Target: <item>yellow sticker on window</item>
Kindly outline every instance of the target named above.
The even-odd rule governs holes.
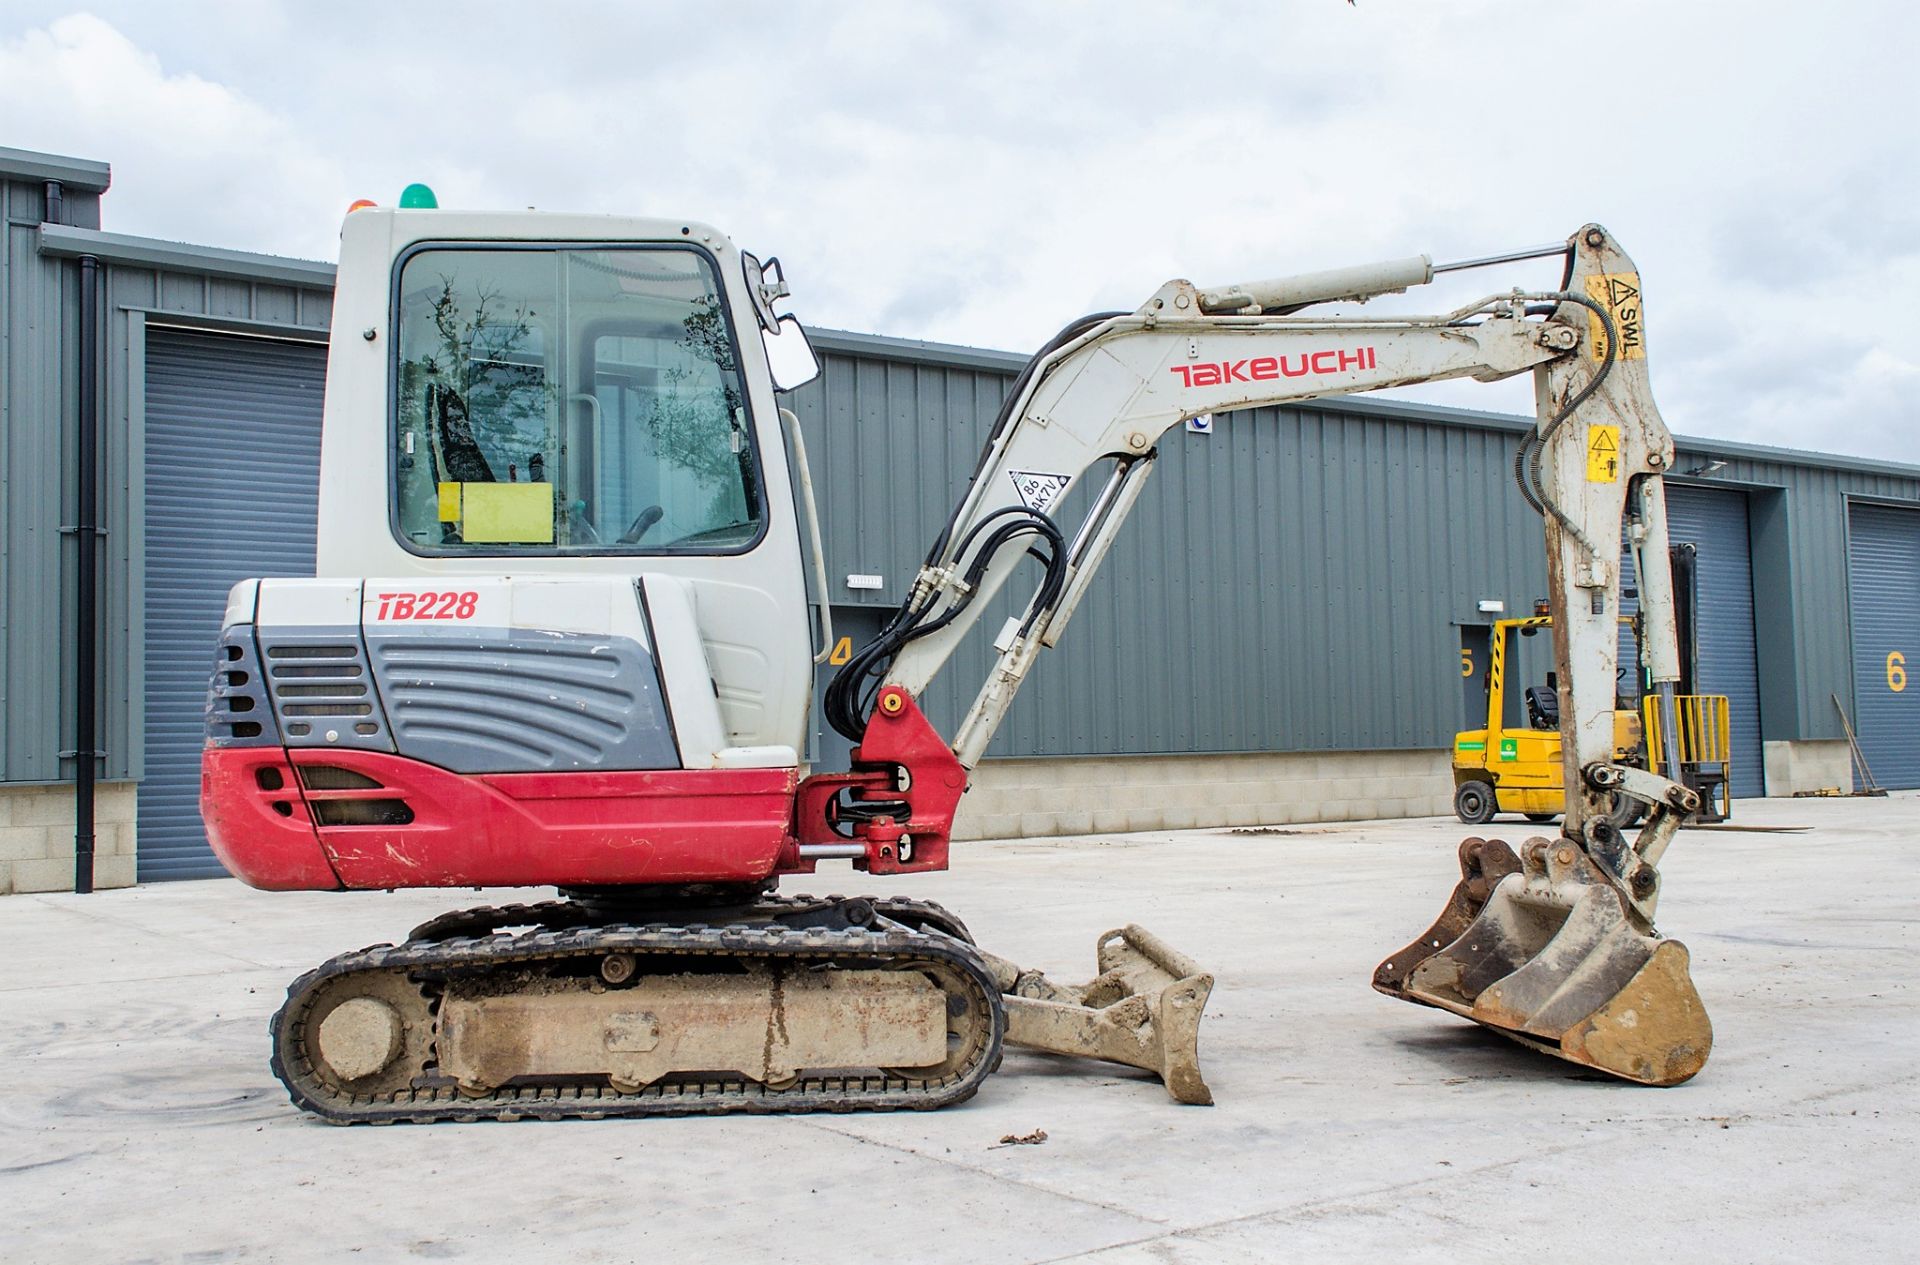
[[[458,522],[461,516],[461,484],[457,482],[441,482],[437,484],[438,521],[445,523]]]
[[[462,486],[461,539],[467,543],[552,544],[554,539],[554,486],[546,483],[467,483]]]
[[[1645,353],[1640,281],[1637,273],[1590,275],[1585,280],[1587,295],[1605,308],[1611,318],[1619,346],[1612,357],[1622,361],[1644,359]],[[1591,352],[1595,360],[1606,360],[1610,355],[1605,329],[1598,315],[1589,311]]]
[[[1590,428],[1587,452],[1587,481],[1598,483],[1613,483],[1618,481],[1620,466],[1620,427],[1614,425],[1596,424]]]

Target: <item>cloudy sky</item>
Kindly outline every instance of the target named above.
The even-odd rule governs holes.
[[[1616,231],[1645,274],[1654,383],[1669,425],[1681,432],[1920,462],[1920,73],[1920,18],[1910,3],[1324,0],[1172,4],[1133,0],[1043,3],[642,3],[102,2],[7,0],[0,7],[0,144],[111,161],[106,228],[221,246],[331,259],[343,207],[360,195],[389,203],[409,180],[431,183],[446,206],[604,211],[702,218],[788,263],[801,317],[817,325],[1026,351],[1084,310],[1135,306],[1170,276],[1215,283],[1426,252],[1444,260],[1555,240],[1591,218]],[[1496,288],[1557,282],[1556,266],[1537,263],[1393,300],[1401,310],[1437,310]],[[1429,387],[1423,398],[1516,413],[1532,408],[1527,386]]]

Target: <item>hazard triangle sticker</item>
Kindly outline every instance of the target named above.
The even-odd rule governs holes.
[[[1044,514],[1055,504],[1070,482],[1069,475],[1043,472],[1011,471],[1009,473],[1021,502],[1032,512]]]

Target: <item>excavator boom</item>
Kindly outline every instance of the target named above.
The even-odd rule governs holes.
[[[1712,1035],[1687,973],[1685,949],[1653,930],[1660,855],[1699,797],[1679,782],[1677,764],[1653,773],[1615,762],[1614,713],[1622,531],[1627,532],[1639,585],[1646,664],[1665,732],[1671,732],[1679,662],[1662,475],[1672,462],[1673,441],[1650,396],[1639,273],[1603,228],[1588,224],[1559,248],[1567,273],[1557,291],[1514,291],[1432,317],[1333,319],[1297,314],[1303,305],[1365,297],[1429,281],[1435,270],[1425,258],[1206,290],[1171,281],[1138,310],[1069,325],[1017,381],[968,488],[893,621],[832,683],[828,718],[882,768],[893,758],[901,731],[928,731],[912,705],[995,594],[1030,553],[1044,558],[1043,575],[1022,612],[994,640],[999,657],[949,745],[962,769],[978,761],[1041,651],[1056,644],[1150,472],[1161,435],[1188,417],[1468,376],[1484,382],[1534,370],[1538,421],[1515,458],[1520,491],[1544,519],[1568,806],[1561,840],[1531,840],[1518,855],[1498,840],[1463,844],[1461,884],[1434,929],[1380,967],[1375,985],[1391,995],[1452,1010],[1535,1046],[1629,1079],[1664,1084],[1686,1079],[1704,1063]],[[1631,844],[1607,819],[1617,792],[1653,805],[1646,826]],[[943,838],[950,819],[929,821],[881,791],[900,812],[879,818],[909,839]],[[1107,475],[1075,524],[1059,521],[1073,488],[1096,467]],[[1631,1039],[1593,1036],[1606,1027],[1631,1029]]]

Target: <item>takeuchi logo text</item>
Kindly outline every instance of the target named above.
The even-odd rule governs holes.
[[[1368,346],[1352,349],[1327,350],[1291,356],[1273,356],[1173,366],[1168,371],[1180,376],[1185,388],[1217,386],[1234,382],[1251,382],[1376,368],[1376,349]]]

